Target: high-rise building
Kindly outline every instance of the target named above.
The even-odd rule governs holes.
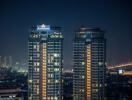
[[[9,66],[12,67],[12,56],[9,56]]]
[[[4,60],[4,67],[7,67],[7,57],[5,55]]]
[[[44,25],[38,25],[34,27],[32,27],[29,37],[29,73],[28,80],[29,78],[28,88],[29,94],[28,92],[29,98],[29,99],[34,100],[62,100],[62,79],[63,61],[62,49],[63,43],[62,44],[63,39],[63,35],[61,32],[61,28],[59,27],[53,27],[49,25]]]
[[[0,55],[0,67],[2,67],[2,57]]]
[[[73,72],[71,71],[68,72],[67,70],[67,72],[63,72],[63,99],[66,100],[73,100],[73,90],[72,92],[73,88]]]
[[[73,82],[73,96],[74,100],[104,100],[105,96],[105,76],[106,68],[105,64],[106,60],[106,40],[104,37],[104,31],[98,28],[80,28],[80,29],[76,31],[74,41],[74,63]]]

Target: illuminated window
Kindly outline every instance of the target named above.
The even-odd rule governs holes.
[[[48,63],[51,63],[50,59],[48,59]]]
[[[55,97],[55,100],[58,100],[58,97]]]
[[[37,94],[39,94],[39,88],[37,88]]]
[[[48,74],[49,79],[50,78],[53,78],[53,74]]]
[[[39,51],[39,47],[37,47],[37,51]]]
[[[51,82],[49,78],[48,81],[49,84]]]
[[[59,68],[54,68],[55,73],[56,72],[59,71]]]
[[[38,62],[34,62],[34,66],[39,66],[41,64]]]
[[[50,97],[47,97],[48,100],[50,100]]]
[[[28,80],[29,83],[32,83],[32,80]]]
[[[33,45],[33,48],[36,49],[38,47],[35,45]]]
[[[32,97],[30,96],[27,98],[30,100],[32,100]]]
[[[84,92],[84,89],[80,89],[80,92]]]
[[[60,63],[59,62],[55,62],[54,64],[55,66],[59,66]]]
[[[101,66],[104,64],[101,62],[98,63],[100,67]]]
[[[55,83],[59,83],[59,80],[55,80]]]
[[[52,55],[51,57],[51,62],[55,61],[54,60],[54,57]]]
[[[39,80],[37,80],[37,83],[39,83]]]
[[[32,60],[32,56],[31,57],[30,55],[29,60]]]
[[[63,38],[62,34],[61,36],[60,34],[60,38]]]
[[[84,77],[86,76],[82,76],[82,79],[86,78]]]
[[[55,53],[54,52],[54,57],[59,57],[59,54]]]
[[[55,99],[52,97],[51,97],[51,100]]]
[[[36,62],[34,62],[34,66],[36,66]]]
[[[39,68],[36,68],[36,71],[39,72]]]
[[[36,66],[39,66],[41,64],[38,62],[37,61]]]
[[[98,89],[92,89],[93,92],[98,92]]]
[[[82,65],[85,65],[85,62],[82,62]]]

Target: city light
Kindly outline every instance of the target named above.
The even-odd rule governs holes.
[[[0,5],[0,76],[0,100],[132,100],[132,0],[61,0],[1,0]]]
[[[50,25],[46,25],[42,24],[43,25],[37,25],[37,30],[40,31],[45,31],[50,30]]]
[[[132,62],[128,62],[130,63],[126,63],[113,66],[108,66],[107,69],[112,70],[113,69],[124,68],[132,66]]]

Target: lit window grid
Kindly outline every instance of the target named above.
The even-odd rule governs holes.
[[[86,73],[87,74],[86,77],[87,77],[86,80],[86,91],[87,99],[91,99],[91,48],[89,44],[87,47],[87,55],[86,53],[87,57],[86,64],[86,70],[87,68]]]
[[[42,74],[42,79],[41,77],[42,81],[42,88],[41,86],[42,90],[41,93],[42,91],[42,97],[41,95],[42,99],[45,99],[46,97],[46,85],[47,87],[46,82],[47,84],[46,75],[46,44],[43,44],[42,47],[42,71],[41,69],[42,73],[41,76]]]

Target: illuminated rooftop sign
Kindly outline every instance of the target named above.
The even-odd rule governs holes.
[[[58,34],[54,34],[50,35],[50,38],[63,38],[63,36]]]
[[[43,25],[37,25],[37,30],[42,31],[50,30],[50,25],[46,25],[42,24]]]

